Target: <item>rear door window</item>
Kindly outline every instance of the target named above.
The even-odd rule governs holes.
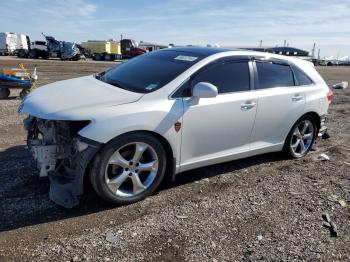
[[[258,85],[254,88],[258,89],[262,89],[278,87],[286,87],[295,85],[294,80],[293,73],[289,65],[280,63],[268,62],[264,62],[256,61],[256,65],[258,74]]]

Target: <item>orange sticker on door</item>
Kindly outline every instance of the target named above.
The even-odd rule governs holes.
[[[180,132],[179,131],[181,128],[181,121],[180,123],[179,121],[175,123],[174,126],[176,132]]]

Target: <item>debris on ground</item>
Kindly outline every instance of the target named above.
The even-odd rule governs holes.
[[[331,237],[337,237],[338,235],[337,227],[335,223],[331,220],[330,215],[328,213],[324,213],[322,216],[324,220],[323,225],[325,227],[329,228]]]
[[[347,206],[346,205],[346,202],[343,200],[339,200],[338,203],[343,207]]]
[[[324,135],[323,133],[321,138],[325,140],[330,138],[330,136],[328,132],[325,132]]]
[[[330,159],[330,158],[327,154],[323,153],[319,155],[319,159],[322,161],[329,161]]]
[[[340,83],[338,83],[334,85],[333,86],[334,89],[346,89],[348,86],[348,82],[344,81]]]
[[[106,237],[106,241],[111,242],[109,243],[114,243],[118,241],[119,238],[117,238],[119,237],[110,232],[107,232]]]
[[[189,217],[185,215],[176,215],[175,214],[176,218],[181,219],[185,219]]]

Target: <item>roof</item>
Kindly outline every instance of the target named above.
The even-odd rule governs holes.
[[[287,55],[300,56],[308,56],[309,52],[307,51],[292,47],[240,47],[240,49],[250,50],[264,52],[279,54]]]
[[[222,48],[206,47],[173,47],[175,48],[163,49],[164,50],[170,50],[180,52],[184,52],[193,54],[199,56],[204,57],[212,55],[217,53],[231,51],[240,51],[237,49]]]

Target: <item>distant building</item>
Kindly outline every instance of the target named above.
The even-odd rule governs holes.
[[[250,50],[264,52],[270,53],[283,55],[290,56],[307,57],[309,56],[309,52],[307,51],[292,47],[247,47],[242,46],[238,47],[234,47],[236,48]]]

